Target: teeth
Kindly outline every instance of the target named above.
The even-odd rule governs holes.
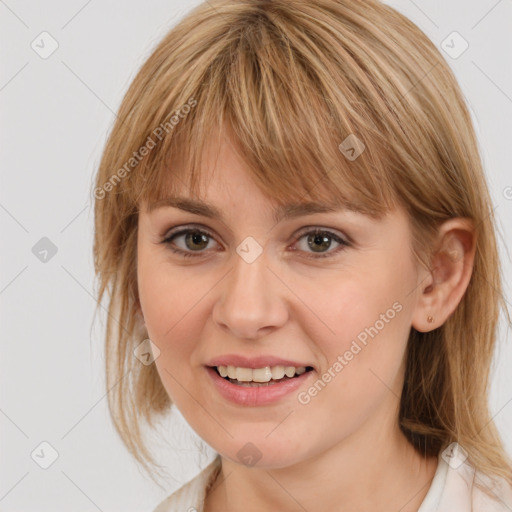
[[[239,381],[244,382],[248,382],[252,380],[253,374],[252,376],[253,373],[252,369],[246,368],[236,367],[236,379]]]
[[[255,369],[251,370],[247,369],[249,374],[252,374],[252,379],[248,379],[248,380],[252,380],[255,382],[268,382],[272,379],[272,375],[271,368],[269,367],[264,367],[266,368]]]
[[[295,375],[295,368],[293,367],[285,367],[284,371],[286,376],[291,378],[292,377]]]
[[[283,366],[276,366],[271,368],[272,377],[275,379],[280,379],[284,377],[285,375],[285,367]]]
[[[231,366],[216,366],[221,377],[228,377],[231,379],[235,379],[241,382],[253,382],[264,383],[269,381],[282,379],[285,375],[290,378],[302,374],[307,370],[304,366],[296,368],[292,366],[282,366],[280,365],[271,367],[267,366],[262,368],[255,369]]]

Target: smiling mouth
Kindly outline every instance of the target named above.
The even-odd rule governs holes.
[[[292,367],[267,367],[253,370],[248,368],[241,368],[221,366],[212,366],[211,368],[222,378],[236,385],[248,387],[259,387],[273,385],[283,382],[287,380],[292,380],[305,373],[312,371],[313,367],[309,366],[296,368]]]

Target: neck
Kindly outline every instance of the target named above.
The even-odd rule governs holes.
[[[288,467],[265,469],[255,467],[249,468],[222,457],[222,468],[205,500],[204,512],[216,512],[278,510],[282,512],[324,510],[336,510],[365,511],[373,509],[383,511],[417,512],[426,495],[437,467],[437,457],[424,458],[414,450],[396,424],[391,432],[381,426],[371,435],[361,429],[350,437],[343,440],[337,445]]]

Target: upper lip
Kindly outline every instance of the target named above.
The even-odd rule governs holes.
[[[267,367],[280,366],[307,367],[312,365],[287,359],[283,359],[275,356],[267,355],[263,355],[254,357],[250,357],[234,354],[230,354],[228,355],[221,356],[211,359],[207,364],[207,366],[233,366],[253,369]]]

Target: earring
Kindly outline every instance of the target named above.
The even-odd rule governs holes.
[[[427,322],[429,323],[433,323],[434,319],[430,314],[427,318]]]

